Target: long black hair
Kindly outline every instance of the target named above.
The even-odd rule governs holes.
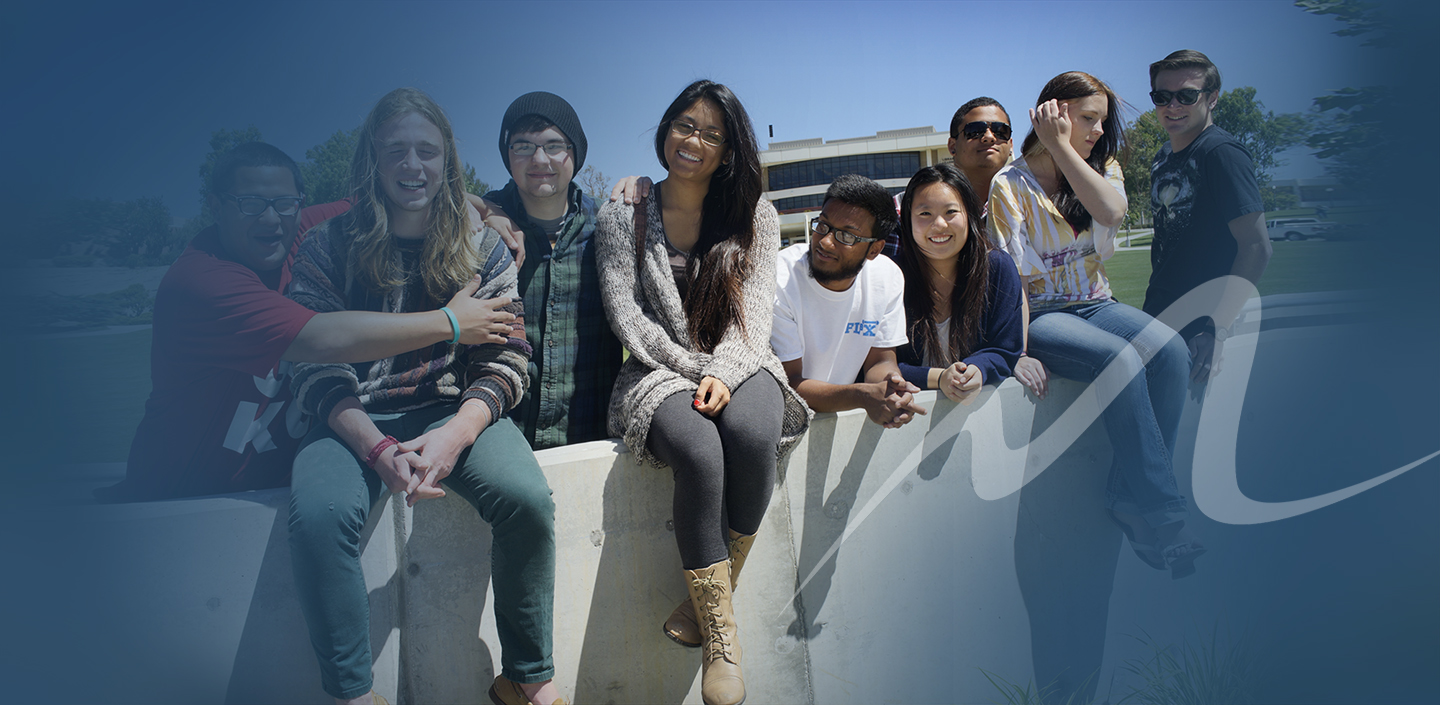
[[[1104,174],[1106,162],[1119,154],[1124,140],[1121,114],[1122,102],[1110,87],[1099,79],[1088,73],[1073,71],[1058,75],[1046,84],[1036,102],[1037,107],[1050,100],[1064,101],[1104,94],[1107,104],[1107,115],[1102,124],[1103,133],[1085,160],[1097,173]],[[1057,209],[1077,232],[1082,232],[1090,227],[1093,219],[1057,166],[1057,176],[1061,187],[1053,199]],[[1028,156],[1044,150],[1032,126],[1022,145],[1022,154]]]
[[[900,220],[901,241],[899,263],[905,278],[904,301],[908,326],[908,338],[914,347],[947,366],[966,357],[978,343],[989,292],[988,239],[983,228],[978,197],[965,174],[950,162],[920,169],[911,179],[902,198]],[[951,311],[948,340],[943,345],[939,339],[930,278],[939,276],[916,246],[912,221],[913,203],[918,190],[935,183],[945,183],[959,195],[967,217],[967,240],[957,257],[957,277],[949,299]]]
[[[726,86],[707,80],[699,80],[686,87],[666,110],[656,131],[655,144],[657,157],[668,171],[669,166],[665,153],[665,142],[673,120],[698,101],[708,101],[722,113],[730,159],[713,173],[703,204],[699,238],[688,260],[687,275],[693,280],[684,303],[689,337],[702,352],[712,352],[731,325],[739,325],[744,333],[742,286],[751,269],[747,255],[754,241],[754,218],[757,205],[763,191],[758,147],[750,118],[737,97]]]

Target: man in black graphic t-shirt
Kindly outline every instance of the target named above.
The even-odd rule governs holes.
[[[1192,289],[1215,278],[1232,274],[1258,283],[1272,252],[1264,224],[1264,211],[1250,154],[1233,136],[1213,124],[1212,114],[1220,94],[1220,73],[1203,53],[1183,49],[1150,66],[1152,97],[1160,124],[1171,138],[1153,158],[1151,196],[1155,232],[1151,248],[1152,272],[1143,309],[1155,317]],[[1209,316],[1185,323],[1179,332],[1191,350],[1193,382],[1205,383],[1219,358],[1220,344],[1238,313],[1240,302],[1230,302],[1211,311]]]

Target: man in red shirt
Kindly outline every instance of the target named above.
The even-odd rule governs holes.
[[[454,321],[442,311],[402,314],[349,311],[318,314],[283,296],[301,233],[317,223],[345,212],[351,205],[345,201],[301,209],[304,182],[294,161],[274,146],[256,142],[238,146],[220,158],[211,178],[209,204],[217,223],[198,234],[166,274],[156,295],[152,351],[152,391],[130,451],[125,481],[95,492],[100,501],[137,501],[242,491],[287,485],[293,454],[311,423],[291,402],[289,375],[291,362],[359,362],[379,359],[454,339],[467,344],[504,341],[514,316],[498,309],[510,299],[473,300],[478,280],[447,302]]]

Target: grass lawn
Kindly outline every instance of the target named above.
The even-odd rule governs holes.
[[[119,334],[37,338],[20,338],[6,345],[19,367],[26,372],[15,379],[17,398],[30,400],[23,414],[18,414],[18,438],[24,439],[20,466],[42,467],[75,463],[124,462],[150,390],[149,360],[152,331],[146,329]]]
[[[1363,288],[1368,283],[1357,279],[1356,272],[1381,272],[1380,253],[1373,244],[1345,241],[1308,241],[1294,242],[1273,242],[1273,255],[1258,287],[1262,295]],[[1113,292],[1118,300],[1136,307],[1141,306],[1151,272],[1149,251],[1126,251],[1117,253],[1104,264]]]

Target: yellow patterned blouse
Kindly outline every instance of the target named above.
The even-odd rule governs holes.
[[[1087,230],[1077,233],[1059,212],[1021,156],[1000,171],[992,183],[989,202],[989,231],[996,244],[1013,258],[1026,285],[1032,312],[1065,307],[1076,303],[1112,299],[1102,261],[1114,254],[1117,227],[1106,227],[1093,222]],[[1125,193],[1122,171],[1118,161],[1112,159],[1106,163],[1105,178],[1123,197]]]

